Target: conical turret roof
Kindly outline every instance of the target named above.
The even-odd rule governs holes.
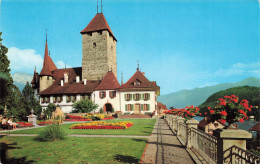
[[[44,75],[53,76],[52,73],[52,71],[57,69],[56,65],[54,63],[51,58],[48,54],[48,48],[47,41],[46,39],[45,51],[44,58],[43,67],[39,75],[42,76]]]
[[[117,41],[115,37],[106,20],[103,14],[104,13],[97,13],[95,16],[90,22],[85,29],[84,29],[80,32],[81,34],[89,32],[93,32],[103,30],[108,30],[109,32],[116,41]]]

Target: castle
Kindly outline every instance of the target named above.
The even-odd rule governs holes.
[[[95,112],[99,112],[102,107],[104,112],[120,111],[123,113],[139,113],[152,112],[157,109],[157,97],[160,93],[160,87],[156,85],[156,82],[147,80],[143,72],[140,72],[138,68],[132,77],[124,84],[120,85],[117,79],[117,67],[116,46],[117,40],[109,26],[102,12],[95,15],[95,16],[86,27],[80,32],[82,36],[82,67],[59,69],[58,70],[48,53],[47,35],[46,40],[43,67],[39,75],[35,69],[33,78],[31,82],[32,87],[40,99],[40,103],[43,109],[47,107],[50,102],[60,106],[64,113],[68,113],[73,110],[72,105],[75,102],[82,99],[89,99],[99,106]]]

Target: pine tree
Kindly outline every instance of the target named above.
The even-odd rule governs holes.
[[[10,67],[9,69],[10,63],[10,61],[9,61],[7,56],[8,48],[7,48],[3,45],[2,44],[2,37],[1,39],[2,32],[0,32],[0,112],[1,114],[4,110],[5,106],[9,107],[10,108],[11,106],[10,99],[9,99],[11,94],[12,94],[14,86],[13,84],[13,80],[10,73]]]
[[[30,114],[32,109],[34,110],[34,114],[40,116],[42,110],[41,106],[39,102],[35,97],[34,92],[32,88],[29,83],[30,82],[27,82],[23,90],[22,91],[22,98],[24,105],[25,111],[26,109],[26,114],[28,115]]]

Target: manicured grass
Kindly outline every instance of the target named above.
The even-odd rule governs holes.
[[[71,125],[75,124],[76,123],[68,124],[62,124],[61,126],[65,133],[66,134],[70,135],[71,134],[77,134],[96,135],[147,135],[145,136],[150,135],[153,129],[155,121],[157,121],[154,119],[118,119],[114,120],[107,120],[106,122],[128,121],[130,121],[134,123],[135,124],[131,127],[127,129],[109,130],[105,129],[98,129],[94,130],[88,129],[69,129]],[[19,134],[37,134],[44,128],[34,128],[36,129],[22,130],[18,131],[8,132],[6,133]]]
[[[0,138],[0,145],[5,151],[5,155],[9,163],[24,163],[32,161],[35,163],[50,163],[69,163],[67,164],[78,163],[98,164],[107,163],[139,163],[147,141],[146,139],[124,138],[96,138],[74,137],[66,137],[65,140],[53,142],[41,142],[34,140],[34,137],[14,137],[7,136]]]

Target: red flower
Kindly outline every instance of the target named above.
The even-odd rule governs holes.
[[[214,110],[210,110],[210,113],[213,114],[214,112]]]
[[[221,111],[220,114],[224,116],[228,115],[227,114],[226,111]]]
[[[208,110],[212,109],[210,108],[212,107],[208,107]]]
[[[207,112],[203,113],[206,115],[207,115]]]
[[[201,113],[198,114],[201,115]]]
[[[219,121],[223,124],[227,123],[226,122],[226,120],[222,119]]]
[[[243,123],[244,121],[244,119],[240,119],[239,122]]]

